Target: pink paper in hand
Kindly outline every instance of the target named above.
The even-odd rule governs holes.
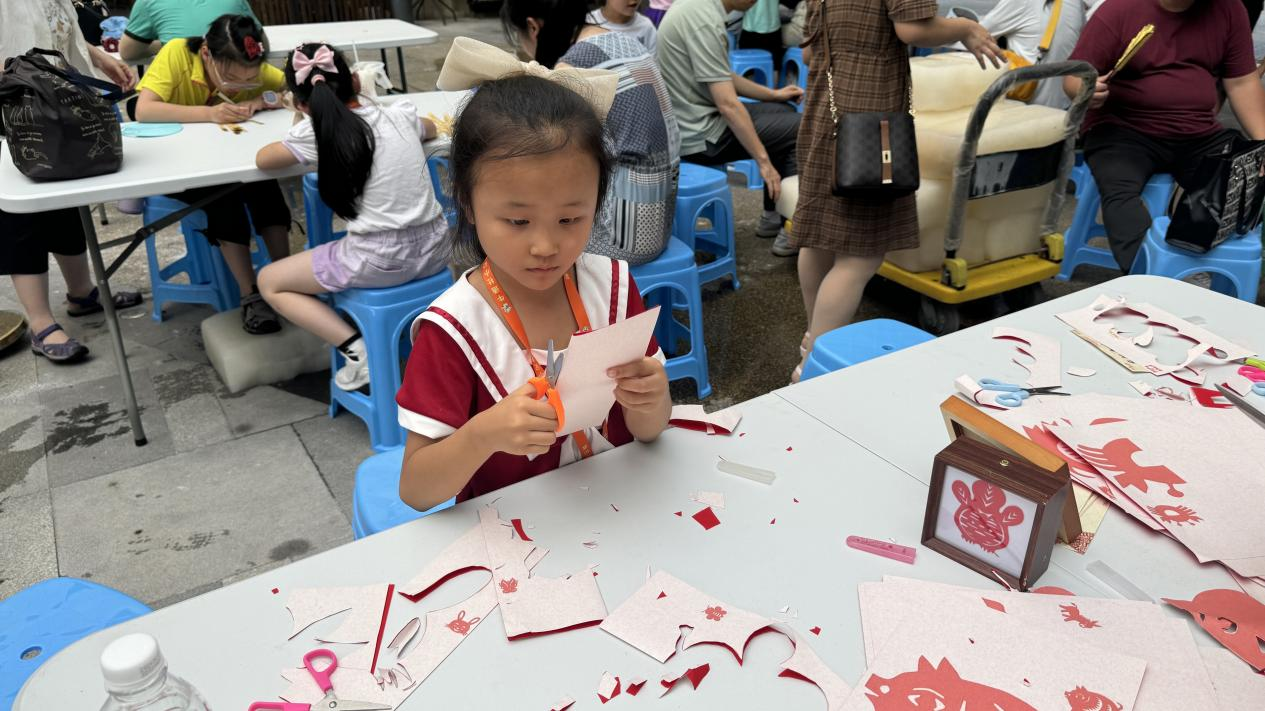
[[[609,369],[644,358],[659,312],[658,306],[635,316],[608,326],[573,336],[566,350],[564,365],[556,387],[565,408],[566,429],[571,432],[601,426],[615,402],[615,380],[606,375]]]
[[[701,405],[678,405],[673,407],[670,416],[669,424],[675,427],[704,432],[709,435],[731,435],[741,420],[741,412],[734,408],[724,410],[708,414]]]

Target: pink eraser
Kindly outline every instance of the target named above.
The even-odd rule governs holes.
[[[914,564],[916,553],[914,548],[893,543],[857,536],[849,536],[846,540],[846,545],[851,548],[901,562],[908,564]]]

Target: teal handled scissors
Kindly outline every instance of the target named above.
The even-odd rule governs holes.
[[[1252,366],[1245,366],[1238,369],[1238,374],[1243,376],[1253,383],[1251,389],[1254,394],[1261,396],[1265,396],[1265,371],[1260,368]]]
[[[1068,396],[1070,393],[1056,391],[1062,386],[1053,386],[1032,388],[1006,383],[986,377],[979,382],[980,386],[986,390],[1003,392],[996,399],[997,403],[1007,407],[1020,407],[1024,401],[1033,395],[1049,395]]]

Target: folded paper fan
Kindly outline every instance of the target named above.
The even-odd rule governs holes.
[[[1130,62],[1133,58],[1152,37],[1155,31],[1155,27],[1151,24],[1144,25],[1127,46],[1124,52],[1115,65],[1110,75],[1113,75],[1117,73]]]

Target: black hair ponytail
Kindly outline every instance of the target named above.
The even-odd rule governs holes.
[[[262,28],[254,18],[248,15],[225,14],[215,19],[209,26],[205,36],[186,38],[186,48],[192,53],[198,53],[205,42],[212,57],[218,60],[231,62],[248,66],[260,66],[265,60],[269,47],[267,38]]]
[[[354,219],[358,213],[358,204],[371,171],[376,144],[372,130],[366,121],[346,106],[355,96],[353,76],[341,53],[320,43],[308,43],[292,52],[286,63],[285,74],[288,86],[297,101],[307,105],[317,142],[319,192],[322,199],[336,214],[345,219]],[[297,80],[294,65],[295,53],[301,52],[305,57],[312,58],[323,48],[329,50],[333,55],[334,72],[313,65],[302,82]]]
[[[535,18],[543,23],[536,42],[535,61],[551,69],[576,41],[580,31],[587,22],[589,8],[586,0],[505,0],[501,9],[501,18],[504,31],[512,44],[517,45],[517,37],[528,32],[528,18]]]

